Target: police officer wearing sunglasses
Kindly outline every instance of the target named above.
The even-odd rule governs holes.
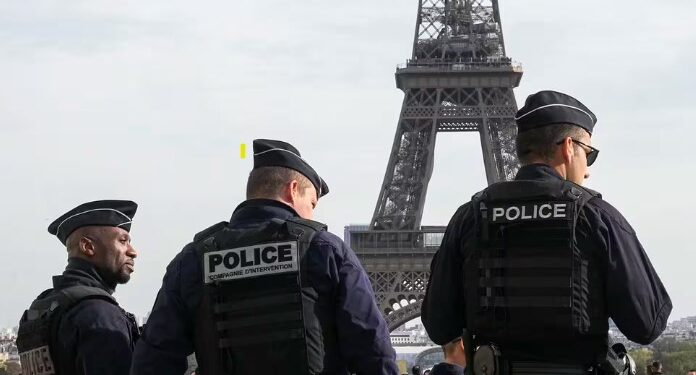
[[[529,374],[544,372],[585,373],[589,367],[601,368],[608,353],[608,318],[612,319],[629,340],[642,344],[652,343],[665,329],[672,306],[671,300],[633,229],[624,217],[596,192],[581,186],[600,151],[591,146],[596,117],[585,105],[568,95],[552,91],[542,91],[528,97],[516,116],[518,131],[516,142],[518,156],[522,165],[514,181],[497,183],[478,193],[470,201],[459,208],[449,223],[440,248],[432,261],[430,278],[422,309],[422,319],[431,340],[442,345],[465,333],[470,352],[475,346],[480,348],[473,358],[497,358],[496,367],[499,373],[514,373],[523,368]],[[487,352],[479,356],[483,347]]]

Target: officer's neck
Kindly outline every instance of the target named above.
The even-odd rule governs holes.
[[[549,160],[538,158],[534,158],[536,159],[532,159],[524,165],[531,165],[535,164],[540,165],[545,165],[554,170],[562,179],[567,180],[567,167],[565,163],[552,161],[553,160]]]

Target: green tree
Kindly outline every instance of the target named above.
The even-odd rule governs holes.
[[[681,351],[665,353],[663,361],[663,366],[668,374],[679,375],[686,375],[690,369],[696,368],[696,350],[689,350],[687,351]]]
[[[22,371],[21,370],[21,365],[17,362],[12,361],[8,361],[7,364],[7,371],[8,375],[21,375]]]
[[[654,359],[662,362],[665,373],[672,375],[686,375],[687,371],[696,367],[696,342],[678,341],[673,338],[665,338],[654,342],[653,347],[655,348]]]

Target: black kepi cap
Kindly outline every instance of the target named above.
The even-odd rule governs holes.
[[[133,218],[137,209],[137,203],[126,200],[100,200],[82,204],[67,212],[51,223],[48,228],[49,233],[56,235],[61,242],[65,245],[68,237],[72,232],[79,228],[87,226],[110,226],[119,227],[129,232]]]
[[[314,186],[317,192],[317,197],[321,197],[325,195],[329,192],[329,188],[325,182],[318,174],[305,160],[301,158],[300,152],[293,146],[285,142],[276,140],[260,139],[253,140],[254,164],[254,169],[262,167],[269,167],[274,166],[292,169],[307,177]]]
[[[555,124],[569,124],[576,125],[586,130],[591,135],[597,120],[596,116],[584,105],[576,99],[566,94],[549,90],[536,93],[527,97],[525,104],[517,113],[515,117],[518,127],[518,133],[533,129]]]

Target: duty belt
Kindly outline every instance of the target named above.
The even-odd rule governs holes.
[[[636,375],[636,368],[633,360],[626,352],[618,354],[613,350],[611,350],[606,362],[593,367],[545,362],[525,361],[516,361],[506,360],[501,354],[500,350],[494,345],[482,345],[478,347],[473,355],[473,360],[467,363],[472,363],[471,369],[467,369],[467,374],[480,375],[551,375],[555,374],[562,375],[588,375],[592,374],[613,375]]]

